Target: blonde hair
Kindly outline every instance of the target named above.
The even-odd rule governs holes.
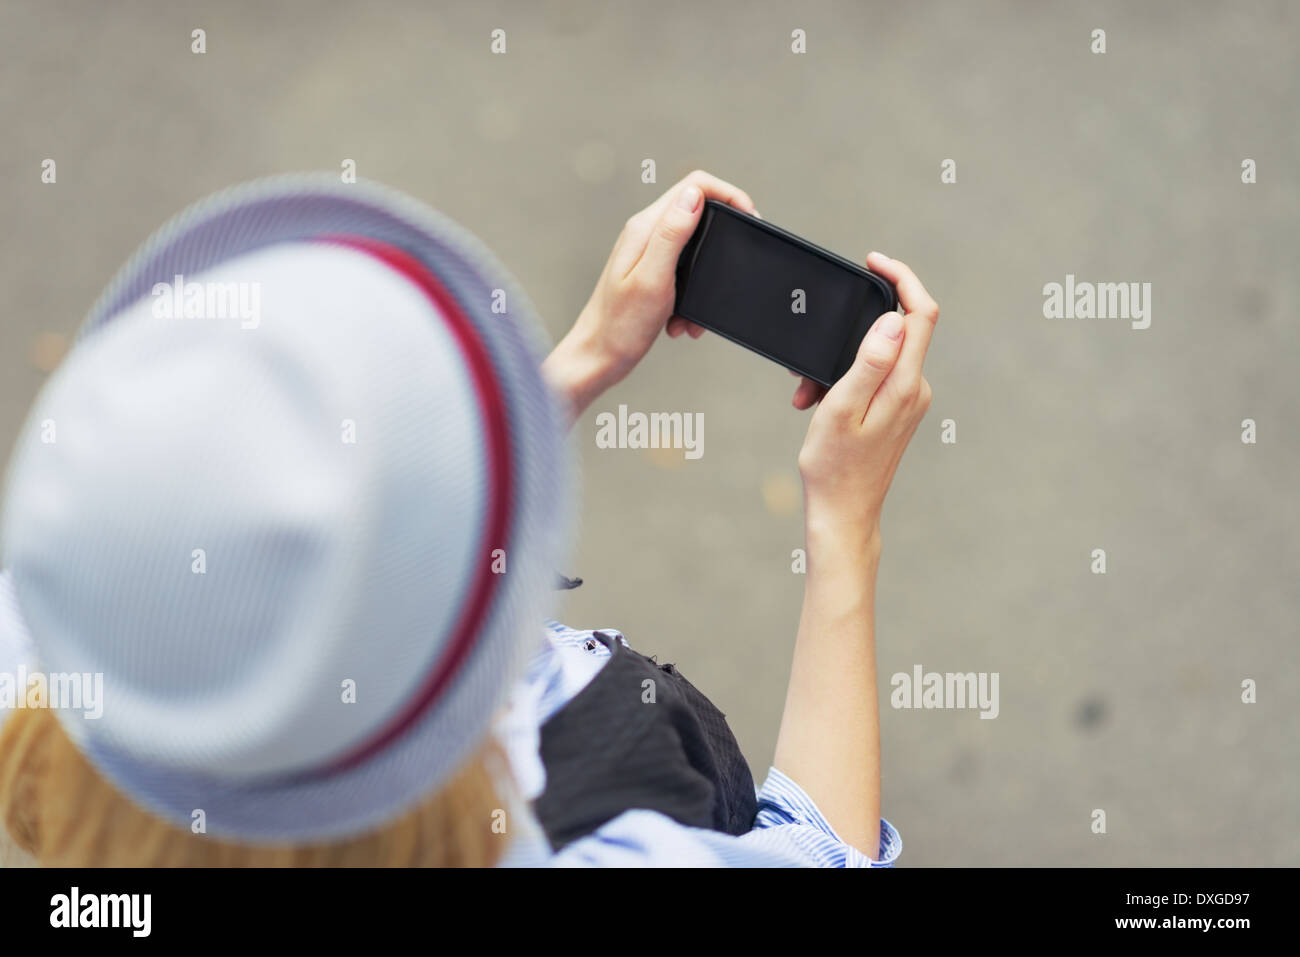
[[[89,764],[48,709],[14,710],[0,728],[0,820],[18,846],[44,866],[491,866],[498,860],[508,837],[493,828],[499,805],[490,764],[504,759],[490,739],[440,790],[381,828],[334,843],[270,846],[237,844],[198,834],[159,819],[124,797]]]

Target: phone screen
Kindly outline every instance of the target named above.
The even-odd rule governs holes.
[[[887,284],[867,276],[864,271],[783,231],[770,230],[750,218],[709,201],[692,242],[682,254],[676,312],[824,384],[831,385],[851,366],[858,345],[872,322],[893,306]]]

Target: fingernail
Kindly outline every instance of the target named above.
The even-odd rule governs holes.
[[[892,261],[890,257],[883,253],[878,251],[873,251],[868,255],[879,257],[883,259]]]
[[[892,311],[881,316],[876,325],[882,335],[890,339],[898,339],[902,335],[904,326],[902,315],[896,311]]]
[[[693,185],[688,185],[681,190],[677,199],[677,206],[682,209],[688,212],[694,212],[698,205],[702,197],[701,189]]]

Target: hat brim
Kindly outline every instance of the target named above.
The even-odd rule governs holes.
[[[277,176],[227,190],[182,211],[149,239],[113,279],[82,326],[80,343],[174,274],[196,275],[236,256],[277,243],[348,237],[390,245],[419,260],[441,283],[472,320],[491,359],[507,403],[511,470],[510,570],[496,588],[478,636],[449,689],[400,733],[361,759],[320,773],[254,782],[235,782],[142,762],[88,736],[81,743],[89,760],[123,793],[161,817],[187,829],[202,810],[208,835],[252,843],[300,843],[336,840],[373,829],[429,795],[470,757],[489,732],[491,721],[530,647],[525,637],[539,627],[550,582],[566,551],[573,497],[564,440],[564,416],[540,377],[541,331],[530,303],[506,270],[475,237],[445,217],[402,194],[370,183],[343,184],[331,173]],[[510,317],[484,314],[495,290],[506,290]]]

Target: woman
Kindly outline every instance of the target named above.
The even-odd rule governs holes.
[[[881,505],[901,455],[931,399],[921,368],[938,312],[906,265],[873,252],[867,265],[896,285],[903,310],[876,321],[849,373],[828,392],[803,380],[792,402],[814,412],[798,462],[804,485],[808,564],[805,595],[774,765],[758,792],[722,715],[677,671],[633,652],[617,632],[578,632],[553,622],[529,642],[563,551],[568,510],[561,432],[647,353],[658,334],[700,336],[702,329],[672,315],[675,262],[709,197],[755,212],[742,190],[696,171],[626,223],[587,307],[539,367],[528,302],[482,246],[436,214],[384,190],[301,178],[252,184],[185,212],[142,247],[93,309],[75,348],[39,397],[12,458],[4,511],[4,570],[0,583],[0,672],[26,676],[0,731],[0,812],[13,842],[41,864],[648,864],[857,866],[893,863],[902,843],[880,815],[879,733],[873,621]],[[68,692],[80,678],[88,694],[97,675],[104,685],[99,717]]]

